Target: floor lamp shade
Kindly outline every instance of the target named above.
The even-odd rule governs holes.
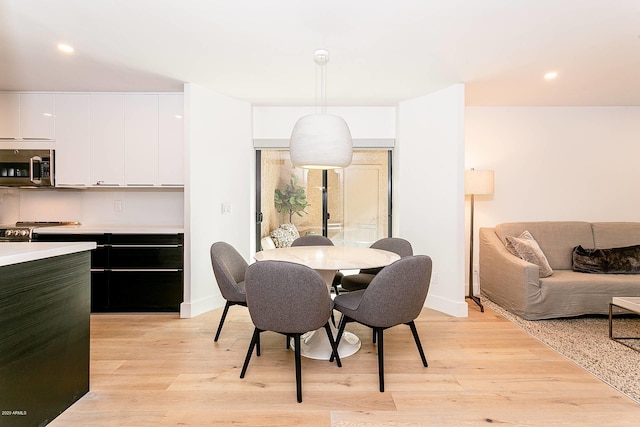
[[[479,170],[471,169],[465,171],[465,194],[470,195],[486,195],[494,193],[494,170]]]
[[[338,116],[327,114],[314,114],[302,117],[297,121],[293,129],[290,140],[290,157],[294,166],[309,169],[334,169],[348,167],[352,160],[353,145],[349,128],[344,119]]]

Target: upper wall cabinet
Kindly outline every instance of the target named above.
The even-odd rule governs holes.
[[[124,115],[125,109],[125,96],[117,94],[91,94],[90,99],[90,119],[89,123],[90,137],[90,149],[91,183],[95,185],[125,185],[125,119]]]
[[[0,96],[0,138],[18,140],[18,139],[29,140],[51,140],[55,139],[55,96],[52,94],[34,94],[2,93]]]
[[[125,164],[125,181],[127,185],[136,186],[151,186],[158,183],[158,134],[159,130],[158,101],[158,95],[150,94],[126,95],[124,107],[125,128],[124,132]]]
[[[37,94],[20,94],[20,135],[21,139],[51,140],[55,139],[55,95],[51,94]]]
[[[90,185],[123,185],[132,187],[143,186],[184,186],[183,143],[183,94],[92,94],[90,98],[90,118],[89,122],[91,169]]]
[[[56,111],[56,186],[82,186],[87,185],[91,182],[90,155],[89,116],[89,94],[57,94],[55,99]]]
[[[159,97],[159,151],[158,162],[159,168],[158,172],[160,185],[179,186],[184,185],[184,142],[183,112],[184,106],[183,95],[179,94],[161,94]]]
[[[61,187],[70,186],[184,186],[183,95],[179,93],[51,93],[0,93],[0,140],[16,141],[13,145],[26,144],[25,140],[51,141],[28,143],[39,147],[46,143],[56,150],[56,185]]]
[[[20,95],[15,93],[0,93],[0,139],[19,139],[20,135],[19,107],[20,101]]]

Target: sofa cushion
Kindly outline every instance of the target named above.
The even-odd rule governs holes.
[[[573,248],[579,245],[586,247],[594,247],[593,235],[591,223],[578,221],[544,221],[540,222],[519,222],[498,224],[495,228],[497,235],[506,246],[506,236],[517,236],[527,229],[537,242],[547,259],[552,269],[572,270],[572,256]]]
[[[553,271],[549,264],[547,259],[537,242],[527,230],[524,230],[518,237],[510,236],[506,236],[506,248],[513,254],[528,262],[538,265],[539,269],[539,277],[547,277],[553,274]]]
[[[276,248],[275,244],[273,240],[270,236],[266,236],[261,239],[261,248],[262,250],[266,250],[275,249]]]
[[[578,272],[589,273],[637,274],[640,273],[640,245],[626,247],[605,249],[586,249],[581,246],[577,246],[573,252],[573,270]]]
[[[625,247],[636,245],[640,245],[640,222],[597,222],[592,224],[594,240],[594,246],[588,246],[586,247],[603,249]]]

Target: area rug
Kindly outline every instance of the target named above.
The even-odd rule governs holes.
[[[482,302],[490,309],[506,318],[532,336],[630,398],[640,403],[640,339],[624,341],[635,349],[630,348],[609,338],[608,316],[586,316],[575,318],[529,321],[523,319],[507,311],[484,297]],[[615,316],[614,321],[614,337],[640,337],[640,316]]]

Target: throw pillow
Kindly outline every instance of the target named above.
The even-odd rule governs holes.
[[[591,273],[632,274],[640,274],[640,245],[606,249],[586,249],[581,246],[575,247],[572,254],[573,260],[573,270],[578,272]]]
[[[300,235],[295,225],[291,223],[284,223],[286,224],[281,224],[280,227],[284,230],[285,230],[291,234],[294,240],[300,237]]]
[[[277,229],[272,231],[270,235],[276,247],[279,248],[290,247],[292,243],[296,238],[300,237],[297,228],[292,224],[283,224]]]
[[[506,237],[506,247],[509,252],[528,262],[538,265],[539,269],[539,277],[547,277],[552,275],[553,271],[549,264],[547,259],[536,241],[527,229],[517,237],[509,236]]]

